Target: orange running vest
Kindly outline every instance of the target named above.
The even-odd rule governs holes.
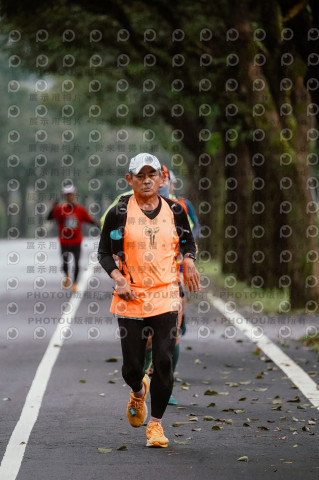
[[[112,301],[110,311],[119,316],[137,318],[143,318],[173,311],[179,311],[181,307],[179,295],[178,278],[178,269],[176,265],[176,258],[178,254],[178,248],[179,238],[175,226],[173,213],[167,203],[163,199],[159,214],[153,219],[149,219],[141,210],[133,194],[127,205],[127,218],[124,233],[124,242],[125,264],[120,263],[119,269],[123,268],[126,280],[137,296],[133,301],[124,301],[117,296],[115,289]]]

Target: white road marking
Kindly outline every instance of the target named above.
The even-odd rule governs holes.
[[[213,306],[238,329],[244,334],[254,343],[277,365],[312,404],[315,408],[319,409],[319,393],[318,386],[310,376],[276,345],[263,333],[259,337],[257,327],[253,325],[239,313],[231,308],[228,308],[226,304],[220,299],[208,293],[208,299]]]
[[[38,417],[39,412],[49,379],[53,368],[61,350],[57,345],[62,346],[66,336],[62,334],[62,330],[66,328],[66,324],[63,320],[65,316],[69,318],[71,312],[63,314],[51,338],[47,348],[38,367],[19,419],[12,433],[0,466],[0,478],[7,480],[15,480],[19,472],[27,444],[34,425]],[[89,278],[92,272],[90,266],[83,273],[80,281],[78,285],[78,292],[84,292]],[[82,294],[72,296],[69,302],[72,306],[72,316],[75,316],[82,299]]]

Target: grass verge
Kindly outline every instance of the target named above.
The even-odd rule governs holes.
[[[224,302],[231,301],[235,302],[238,307],[250,309],[252,313],[291,313],[288,289],[275,289],[271,290],[248,286],[248,284],[239,281],[232,275],[226,275],[222,273],[220,264],[214,260],[206,263],[201,263],[198,267],[201,275],[204,275],[210,278],[213,290],[213,294],[220,297]]]
[[[318,353],[319,353],[319,333],[316,333],[318,334],[305,336],[300,339],[301,342],[307,346],[308,346],[313,350]]]

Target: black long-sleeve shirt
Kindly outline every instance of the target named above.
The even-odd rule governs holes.
[[[114,243],[111,238],[111,232],[119,228],[119,212],[121,208],[120,204],[121,200],[120,200],[119,204],[110,209],[106,216],[100,239],[98,250],[98,258],[101,265],[108,274],[110,275],[113,270],[118,268],[112,254],[118,255],[114,248]],[[162,201],[166,201],[169,205],[173,213],[174,217],[175,227],[180,239],[179,245],[179,249],[182,255],[189,253],[195,255],[196,251],[196,246],[187,217],[187,215],[183,207],[178,203],[160,196],[160,202],[157,208],[151,212],[142,210],[150,218],[155,218],[161,209]],[[120,243],[116,246],[121,250]],[[123,205],[123,211],[127,208]],[[130,198],[126,198],[126,202]]]

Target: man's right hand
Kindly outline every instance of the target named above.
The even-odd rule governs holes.
[[[111,272],[111,277],[114,279],[116,283],[116,287],[114,293],[127,302],[133,300],[138,297],[136,295],[129,285],[127,281],[118,269],[116,269]]]

